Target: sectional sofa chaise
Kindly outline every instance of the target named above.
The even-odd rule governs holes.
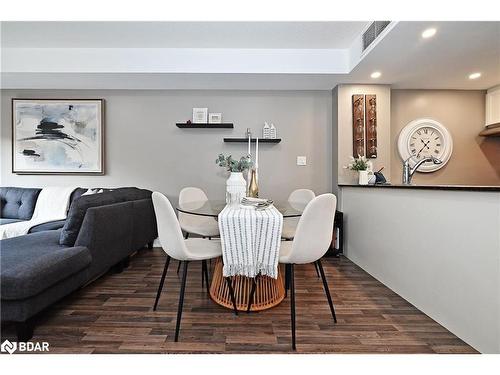
[[[29,340],[33,334],[33,317],[44,309],[105,273],[111,268],[121,271],[128,261],[128,256],[147,245],[151,248],[153,240],[157,237],[156,221],[151,198],[151,191],[137,188],[119,188],[92,195],[81,195],[87,190],[78,188],[74,191],[70,199],[70,206],[66,220],[42,224],[32,228],[27,235],[0,240],[1,322],[15,322],[19,342]],[[33,212],[40,189],[10,188],[0,188],[1,224],[23,220],[29,220]]]

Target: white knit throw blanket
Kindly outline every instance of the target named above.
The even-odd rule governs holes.
[[[28,221],[15,222],[10,224],[0,225],[0,239],[10,238],[27,234],[31,228],[37,225],[53,221],[63,220],[66,219],[70,198],[72,193],[77,187],[46,187],[39,193],[32,218]]]
[[[230,276],[241,275],[249,277],[254,277],[260,274],[276,278],[278,274],[278,264],[283,218],[282,214],[273,206],[265,210],[258,210],[227,205],[220,213],[218,219],[222,248],[223,260],[223,276]]]

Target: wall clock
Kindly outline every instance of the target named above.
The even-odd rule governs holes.
[[[417,162],[426,157],[433,156],[441,160],[442,164],[435,164],[431,162],[424,163],[419,167],[418,172],[433,172],[441,168],[447,163],[451,156],[453,147],[453,143],[451,135],[444,125],[434,120],[430,119],[422,118],[410,122],[401,130],[398,141],[398,150],[402,159],[405,160],[412,156],[414,161]]]

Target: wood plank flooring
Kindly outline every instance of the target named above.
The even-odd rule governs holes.
[[[212,302],[201,285],[201,261],[190,264],[179,343],[173,342],[180,278],[176,273],[177,261],[171,264],[157,312],[151,310],[165,259],[162,249],[141,251],[131,259],[130,266],[120,274],[108,274],[58,303],[38,317],[33,341],[49,341],[50,353],[291,353],[290,312],[289,298],[273,309],[256,313],[241,313],[236,317],[228,310]],[[333,323],[321,283],[312,265],[296,266],[297,336],[297,353],[475,353],[474,349],[469,346],[345,258],[325,258],[323,262],[336,308],[338,323]],[[15,339],[14,327],[6,324],[2,328],[1,339]]]

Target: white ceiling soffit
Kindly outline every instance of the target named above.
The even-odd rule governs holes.
[[[367,21],[345,22],[4,22],[2,27],[4,36],[3,48],[202,48],[273,49],[341,49],[349,48],[354,40],[367,25]]]
[[[36,23],[31,30],[26,22],[2,24],[2,87],[18,89],[26,88],[77,89],[269,89],[328,90],[340,83],[366,83],[390,84],[397,88],[484,89],[500,83],[500,22],[393,22],[367,51],[361,52],[361,34],[369,23],[345,23],[341,22],[309,23],[206,23],[173,23],[133,23],[133,33],[128,28],[129,23],[99,23],[95,30],[86,35],[80,22],[74,27],[66,23],[52,23],[45,29]],[[194,43],[194,37],[181,36],[183,28],[207,33]],[[420,33],[428,27],[435,27],[438,31],[433,38],[423,40]],[[173,32],[161,38],[156,34],[145,43],[154,28]],[[466,77],[477,70],[483,74],[479,80],[471,81]],[[381,78],[372,81],[370,74],[376,70],[383,72]],[[108,24],[108,36],[98,39],[104,26]],[[268,38],[262,30],[268,31],[273,28],[274,34]],[[123,36],[109,28],[118,26]],[[53,24],[58,24],[63,32],[58,33]],[[218,44],[213,41],[215,36],[222,38]],[[234,41],[229,31],[234,27]],[[255,32],[255,40],[249,33]]]

